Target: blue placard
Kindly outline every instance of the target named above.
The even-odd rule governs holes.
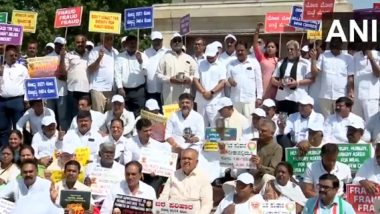
[[[55,77],[50,77],[46,78],[33,78],[25,80],[26,96],[27,100],[31,100],[48,99],[58,99],[57,81]]]
[[[321,22],[317,21],[303,21],[302,19],[303,7],[301,6],[293,6],[292,8],[292,12],[289,24],[289,26],[302,29],[309,30],[319,31],[321,24]]]
[[[151,7],[142,7],[138,8],[124,9],[124,26],[125,30],[142,29],[153,28],[154,24],[153,19],[153,8]]]
[[[207,127],[205,131],[205,139],[208,141],[212,142],[227,141],[233,141],[237,140],[237,129],[235,128],[224,128],[219,131],[215,128],[213,128]],[[221,134],[224,135],[222,138]]]
[[[180,34],[183,35],[188,35],[186,34],[190,33],[190,14],[186,14],[188,15],[183,16],[180,21]]]

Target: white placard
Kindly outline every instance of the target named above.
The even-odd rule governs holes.
[[[238,169],[244,169],[255,168],[255,167],[250,160],[252,156],[257,154],[257,142],[255,141],[243,142],[245,141],[239,142],[241,141],[227,141],[223,142],[225,145],[226,153],[221,153],[220,156],[220,165],[223,167],[232,167]]]
[[[117,183],[124,179],[124,172],[115,172],[115,170],[112,170],[107,168],[99,167],[95,167],[91,173],[90,172],[91,186],[91,191],[93,195],[106,196],[108,191]]]
[[[274,213],[279,214],[296,214],[296,206],[295,202],[286,201],[274,200],[270,200],[266,202],[256,202],[254,201],[250,203],[250,213],[253,214],[270,214]]]
[[[156,200],[153,205],[153,213],[156,214],[197,214],[199,210],[199,202],[189,201],[174,201],[160,200]]]
[[[149,174],[153,173],[160,176],[169,177],[176,169],[176,167],[178,155],[177,153],[172,153],[171,151],[167,150],[161,150],[149,148],[142,148],[139,162],[142,164],[143,168],[143,173],[147,173]]]
[[[14,203],[10,201],[0,198],[0,213],[3,214],[11,214],[11,212],[14,207]]]

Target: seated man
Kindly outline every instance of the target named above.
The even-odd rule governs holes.
[[[94,122],[93,126],[95,127],[93,128],[100,130],[100,128],[104,125],[105,121],[105,116],[103,113],[96,111],[92,110],[91,107],[92,106],[91,99],[88,95],[87,95],[80,97],[78,101],[78,111],[84,110],[86,111],[90,111],[91,116]],[[78,127],[77,120],[77,116],[75,116],[72,120],[70,127],[70,129],[75,129]]]
[[[72,144],[64,144],[61,151],[57,153],[57,158],[54,160],[53,161],[46,170],[45,169],[44,175],[46,179],[50,179],[52,177],[50,177],[54,171],[64,171],[64,170],[66,163],[72,160],[75,160],[75,146]]]
[[[365,121],[353,119],[350,124],[347,125],[347,134],[346,134],[348,141],[349,144],[363,144],[370,145],[371,156],[372,158],[375,153],[374,149],[372,145],[373,144],[368,143],[363,140],[362,140],[364,132],[364,122]]]
[[[356,214],[356,213],[350,203],[349,203],[339,196],[340,182],[337,176],[333,174],[328,173],[321,175],[318,179],[319,194],[311,198],[307,201],[302,214],[326,213]]]
[[[112,190],[107,194],[106,198],[103,203],[100,213],[103,214],[108,214],[112,213],[112,209],[114,204],[115,199],[118,194],[123,195],[141,198],[153,200],[157,199],[156,198],[156,193],[152,187],[148,185],[141,181],[142,175],[142,166],[139,162],[135,161],[130,161],[132,162],[127,163],[124,168],[125,168],[124,173],[125,178],[119,182],[109,190]]]
[[[253,140],[257,140],[259,137],[259,129],[260,123],[262,119],[266,118],[266,114],[264,110],[260,108],[256,108],[251,115],[252,116],[252,120],[251,125],[250,127],[244,130],[243,137],[245,139]]]
[[[198,202],[199,206],[198,214],[208,214],[211,212],[213,205],[213,196],[211,184],[210,184],[206,174],[205,174],[197,167],[198,161],[198,152],[192,148],[188,148],[181,151],[181,158],[180,162],[181,168],[175,171],[175,173],[170,177],[166,183],[163,191],[160,196],[160,200],[174,200]],[[204,124],[202,120],[200,120],[200,124]]]
[[[320,176],[327,173],[336,175],[341,183],[339,187],[338,195],[341,196],[343,195],[343,182],[351,180],[351,170],[349,166],[337,161],[337,157],[339,152],[338,145],[336,144],[329,143],[322,146],[321,151],[321,160],[315,162],[307,166],[304,177],[303,184],[301,186],[304,193],[307,198],[315,197],[317,194],[318,180]]]
[[[320,148],[326,143],[323,138],[323,124],[321,123],[316,122],[312,122],[308,123],[308,138],[307,140],[303,140],[296,145],[298,148],[301,156],[307,155],[306,154],[310,149],[311,148]]]
[[[111,127],[109,135],[105,136],[104,135],[103,141],[105,142],[109,142],[114,143],[115,147],[116,147],[115,154],[115,161],[118,162],[123,165],[131,160],[132,160],[132,151],[126,151],[125,148],[125,144],[126,144],[128,140],[127,138],[123,136],[124,125],[123,120],[116,118],[111,121]],[[125,156],[129,157],[127,158],[129,159],[124,159]]]
[[[155,114],[159,115],[163,115],[160,112],[160,108],[157,101],[154,99],[148,99],[145,104],[145,105],[142,110]],[[136,118],[135,122],[137,123],[137,121],[141,119],[141,115],[140,115]],[[134,128],[133,135],[137,135],[137,132],[136,128]]]

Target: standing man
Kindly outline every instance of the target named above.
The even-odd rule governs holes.
[[[140,113],[141,109],[145,106],[145,88],[146,68],[146,64],[148,59],[144,53],[137,51],[137,37],[132,35],[127,37],[125,41],[126,47],[125,51],[119,54],[116,59],[115,64],[115,79],[116,85],[118,89],[118,93],[124,97],[126,101],[126,106],[128,110],[133,112],[136,118]]]
[[[113,40],[114,38],[112,34],[101,34],[102,45],[96,47],[90,52],[88,62],[88,69],[90,81],[90,90],[92,101],[93,106],[93,110],[103,112],[110,109],[110,103],[113,93],[112,89],[114,84],[115,59],[119,53],[113,46]]]
[[[6,47],[5,60],[5,65],[0,65],[0,133],[0,146],[8,144],[8,134],[11,129],[16,129],[16,124],[19,119],[23,116],[24,110],[24,96],[25,92],[24,85],[25,80],[29,78],[28,71],[25,66],[16,63],[18,51],[16,46],[9,45]]]
[[[75,50],[72,51],[66,54],[65,59],[65,69],[67,73],[68,100],[68,107],[70,110],[70,115],[69,119],[72,119],[78,112],[78,106],[79,98],[86,95],[89,95],[89,83],[87,71],[88,52],[87,52],[85,47],[87,39],[84,35],[80,34],[75,37]]]
[[[32,58],[37,57],[38,49],[38,44],[36,40],[32,40],[30,41],[29,41],[27,46],[26,55],[24,56],[20,56],[18,63],[23,65],[27,67],[27,58]]]
[[[195,61],[199,64],[201,60],[205,59],[206,58],[204,54],[205,50],[205,42],[203,38],[199,37],[195,39],[194,48],[194,53],[193,57]]]
[[[163,82],[163,88],[162,92],[163,98],[163,104],[165,105],[177,103],[178,96],[184,93],[189,93],[190,91],[194,74],[198,69],[197,63],[195,61],[191,56],[187,54],[182,52],[182,48],[183,42],[181,35],[178,33],[174,33],[170,42],[172,50],[166,53],[159,63],[157,71],[157,75],[159,79]]]
[[[236,110],[238,111],[248,118],[253,112],[256,106],[260,106],[262,102],[263,89],[262,82],[262,78],[261,69],[260,65],[256,59],[251,58],[247,59],[247,45],[239,41],[236,46],[237,58],[230,63],[227,67],[227,74],[228,82],[231,87],[231,91],[230,96]]]
[[[225,44],[225,50],[219,57],[219,61],[223,63],[226,66],[232,61],[236,59],[235,45],[236,45],[237,40],[235,36],[231,34],[228,34],[225,38],[224,40]]]
[[[151,35],[152,45],[153,46],[149,48],[144,51],[145,54],[149,59],[146,67],[147,71],[146,90],[147,88],[146,99],[155,99],[160,107],[161,111],[162,105],[161,95],[162,89],[162,84],[161,80],[159,80],[156,74],[157,68],[161,59],[168,50],[167,48],[163,47],[163,38],[162,33],[157,31],[153,31]]]

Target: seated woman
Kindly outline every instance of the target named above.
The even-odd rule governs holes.
[[[293,174],[293,168],[289,163],[285,162],[280,162],[275,169],[275,179],[267,182],[262,189],[261,192],[265,200],[279,200],[294,201],[296,204],[296,212],[300,214],[307,200],[302,191],[300,187],[295,183],[291,181]]]
[[[0,152],[1,156],[0,161],[0,187],[7,184],[9,182],[16,179],[17,176],[19,175],[20,171],[17,166],[14,162],[14,158],[12,148],[9,146],[5,146],[1,148]]]
[[[8,144],[11,148],[13,152],[13,156],[14,160],[15,163],[19,162],[20,158],[19,153],[19,151],[23,143],[23,137],[22,133],[18,130],[13,130],[10,132]]]
[[[215,214],[227,214],[234,213],[238,214],[243,213],[250,213],[250,202],[256,202],[261,203],[265,201],[260,194],[254,194],[254,180],[253,176],[249,173],[243,173],[238,176],[236,183],[235,192],[229,194],[225,196],[218,206],[216,210]]]
[[[19,165],[23,160],[30,159],[36,159],[34,155],[35,153],[33,147],[32,147],[28,145],[22,145],[20,149],[19,150],[19,155],[20,159],[18,163]],[[42,178],[45,178],[44,172],[45,172],[46,167],[42,165],[38,164],[38,176]]]

